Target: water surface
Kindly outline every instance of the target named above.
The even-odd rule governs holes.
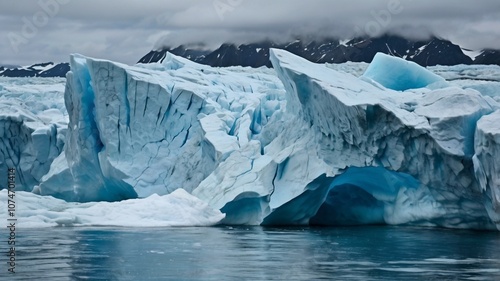
[[[7,274],[6,259],[3,254],[0,280],[28,280],[32,279],[53,280],[300,280],[334,279],[339,280],[500,280],[500,234],[495,232],[481,232],[403,227],[374,226],[370,227],[328,228],[273,228],[251,227],[171,228],[132,229],[126,228],[79,228],[17,229],[18,242],[16,274]],[[2,230],[2,238],[7,234]]]

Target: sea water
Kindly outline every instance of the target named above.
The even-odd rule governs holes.
[[[0,280],[314,280],[500,280],[500,234],[495,232],[481,232],[427,228],[376,226],[364,227],[300,228],[224,227],[157,228],[95,228],[63,227],[43,229],[17,229],[15,274],[7,272],[7,256],[2,254]],[[7,252],[7,248],[2,246],[2,252]]]

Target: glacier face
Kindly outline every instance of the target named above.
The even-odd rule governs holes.
[[[75,55],[71,59],[71,71],[66,78],[65,103],[69,118],[63,154],[51,156],[52,164],[35,191],[43,195],[51,195],[70,201],[111,201],[149,197],[155,194],[166,196],[181,188],[224,214],[219,223],[230,224],[343,225],[380,223],[433,225],[456,228],[500,229],[500,193],[498,155],[499,131],[495,124],[500,106],[490,94],[444,80],[425,70],[394,58],[381,57],[370,65],[362,78],[332,68],[337,67],[314,64],[281,50],[271,50],[271,59],[274,69],[216,68],[200,65],[169,54],[162,64],[128,66],[118,63]],[[388,65],[399,71],[403,78],[391,82],[386,71]],[[361,73],[366,65],[356,65],[354,71]],[[44,143],[43,137],[37,142],[38,132],[31,142]]]
[[[500,111],[497,110],[492,114],[482,117],[477,124],[477,129],[475,133],[475,154],[473,158],[474,167],[476,175],[482,190],[486,195],[488,199],[485,202],[486,207],[490,215],[490,217],[497,226],[497,229],[500,223],[500,162],[498,156],[500,152],[500,123],[498,122],[500,117]]]
[[[52,165],[55,171],[71,171],[74,184],[59,186],[58,172],[50,172],[50,181],[43,182],[40,186],[41,194],[47,195],[60,188],[64,199],[73,201],[114,200],[148,196],[154,193],[164,195],[181,188],[191,192],[232,152],[249,145],[253,132],[259,130],[259,126],[280,107],[278,81],[274,75],[256,72],[253,76],[240,70],[213,69],[197,65],[178,57],[171,57],[158,69],[131,67],[107,61],[95,60],[74,56],[71,60],[72,70],[69,74],[65,96],[69,117],[69,123],[65,155],[68,166]]]
[[[340,185],[343,194],[346,186],[358,186],[359,197],[366,197],[364,191],[375,198],[368,198],[383,204],[383,220],[387,223],[423,222],[449,227],[465,227],[488,228],[494,227],[484,208],[485,200],[473,172],[474,134],[476,121],[482,116],[491,113],[499,106],[495,101],[485,98],[475,91],[451,87],[433,90],[428,89],[407,91],[402,93],[381,88],[346,74],[328,70],[320,65],[313,65],[281,51],[274,51],[273,64],[286,89],[287,97],[287,110],[294,113],[309,123],[316,139],[316,153],[328,166],[349,171],[353,168],[376,167],[399,173],[399,179],[395,181],[372,179],[372,186],[358,182],[358,177],[370,177],[371,170],[355,172]],[[402,182],[407,175],[418,181],[418,188],[411,188],[412,184],[393,186],[395,182]],[[393,198],[379,197],[376,191],[392,194]],[[338,188],[333,186],[328,196]]]

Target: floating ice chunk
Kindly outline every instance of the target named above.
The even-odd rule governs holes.
[[[17,206],[16,214],[20,228],[29,228],[62,226],[108,226],[141,227],[190,226],[210,226],[218,223],[225,217],[220,211],[212,209],[205,203],[180,188],[168,195],[160,196],[155,194],[143,199],[134,199],[111,203],[107,202],[69,203],[62,200],[47,196],[41,196],[25,192],[16,192],[16,200],[23,203]],[[7,190],[0,190],[0,198],[1,202],[7,202]],[[0,213],[0,218],[6,222],[7,216],[7,208],[1,208]]]
[[[435,83],[439,83],[442,85],[446,85],[445,79],[437,75],[413,62],[381,53],[377,53],[371,63],[366,70],[362,77],[376,82],[387,88],[399,91],[403,91],[411,89],[423,88]]]

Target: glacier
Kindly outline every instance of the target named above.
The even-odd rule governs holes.
[[[407,224],[455,228],[500,229],[500,129],[498,125],[500,107],[496,85],[470,79],[471,74],[478,80],[486,74],[498,72],[496,68],[478,66],[436,67],[429,70],[396,58],[378,54],[371,64],[326,65],[313,63],[282,50],[273,49],[269,55],[274,69],[237,67],[217,68],[206,66],[169,54],[162,63],[129,65],[72,54],[64,92],[64,109],[50,118],[25,110],[15,114],[3,109],[2,114],[24,126],[37,122],[26,130],[22,142],[30,146],[22,163],[44,163],[42,171],[12,161],[12,144],[3,149],[5,166],[13,166],[34,179],[22,183],[20,190],[33,191],[26,198],[55,198],[53,204],[68,205],[72,215],[83,212],[80,218],[92,216],[81,208],[73,208],[75,202],[112,209],[127,208],[127,204],[105,203],[96,201],[125,202],[159,201],[142,205],[165,210],[165,217],[197,203],[198,207],[180,220],[186,223],[157,223],[171,225],[316,225]],[[82,219],[70,219],[62,211],[60,220],[77,226]],[[41,204],[37,210],[56,216],[50,204]],[[82,224],[101,224],[102,219],[86,219]],[[179,197],[190,199],[180,204],[173,204]],[[57,219],[45,220],[50,224],[58,224]],[[203,219],[194,224],[196,215]]]
[[[31,191],[35,185],[39,184],[44,176],[49,170],[52,162],[63,150],[68,123],[66,110],[62,101],[65,80],[54,78],[24,78],[18,79],[0,78],[0,174],[7,175],[7,168],[16,168],[17,174],[17,180],[16,185],[18,190]],[[7,177],[0,177],[0,186],[4,188],[7,184]]]

